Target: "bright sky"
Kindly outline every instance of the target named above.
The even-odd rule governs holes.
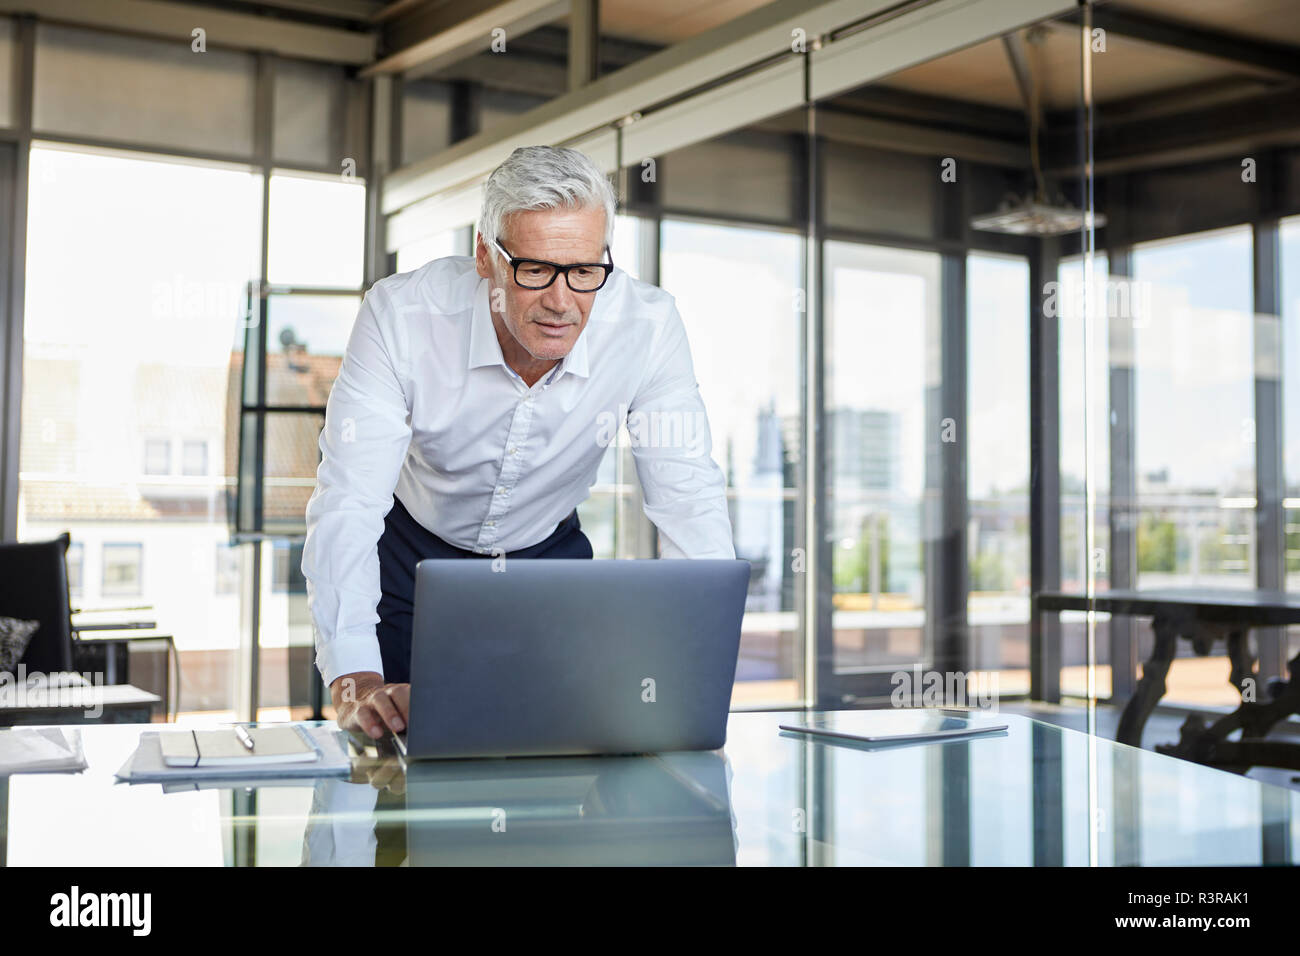
[[[38,148],[32,150],[26,289],[25,337],[29,344],[68,346],[119,366],[155,361],[212,366],[227,365],[249,276],[256,274],[260,244],[260,177],[246,171]]]
[[[152,362],[225,367],[241,324],[248,280],[257,274],[260,245],[261,176],[245,170],[38,147],[32,151],[25,335],[35,354],[48,354],[47,345],[93,354],[116,367]],[[356,288],[362,281],[364,187],[340,179],[275,175],[272,179],[269,277],[272,283]],[[313,327],[313,349],[342,348],[352,322],[333,328],[343,303],[355,318],[356,300],[317,298],[278,306],[299,324]]]
[[[1029,269],[1026,259],[974,254],[967,261],[968,303],[968,412],[969,418],[968,493],[976,498],[998,491],[1029,489]]]
[[[939,258],[929,253],[834,242],[828,243],[825,264],[829,282],[827,338],[828,408],[889,411],[899,415],[899,477],[902,492],[920,495],[924,482],[924,436],[925,390],[927,375],[937,374],[937,366],[927,370],[927,341],[934,341],[938,323]]]
[[[758,411],[774,402],[777,416],[798,415],[799,318],[794,291],[800,284],[800,236],[785,233],[665,220],[662,227],[661,286],[675,297],[689,338],[696,375],[709,418],[715,460],[726,470],[726,440],[731,438],[735,482],[743,486],[750,479],[756,448]]]
[[[1247,226],[1137,246],[1134,254],[1135,290],[1136,464],[1139,476],[1167,468],[1171,488],[1208,487],[1224,493],[1253,494],[1254,446],[1250,440],[1253,411],[1255,318],[1252,311],[1251,236]],[[1079,316],[1067,317],[1062,326],[1062,467],[1065,474],[1083,477],[1083,326]],[[1103,320],[1096,325],[1092,395],[1096,479],[1104,487],[1107,468],[1107,326]],[[1297,317],[1296,289],[1300,278],[1300,231],[1290,226],[1283,238],[1283,290],[1291,299],[1289,324]],[[1288,474],[1295,481],[1300,460],[1300,408],[1295,408],[1300,391],[1289,386],[1285,403],[1296,410],[1283,416],[1289,437]],[[1081,264],[1077,261],[1061,266],[1063,286],[1080,281]],[[1292,383],[1300,376],[1296,351],[1288,338],[1286,366]],[[1097,257],[1098,306],[1105,291],[1106,259]]]

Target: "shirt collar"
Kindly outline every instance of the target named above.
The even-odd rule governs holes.
[[[489,280],[481,277],[475,295],[471,324],[467,369],[471,369],[484,366],[499,365],[512,372],[505,362],[492,320],[489,298]],[[568,354],[547,376],[549,381],[554,381],[567,372],[585,378],[589,377],[587,340],[591,323],[598,307],[599,298],[589,314],[587,325]]]

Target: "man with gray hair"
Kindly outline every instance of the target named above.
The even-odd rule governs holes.
[[[302,563],[316,633],[317,663],[343,727],[374,736],[405,730],[409,704],[409,669],[415,564],[425,558],[592,558],[576,513],[620,424],[627,425],[647,515],[659,530],[664,558],[735,558],[722,472],[710,457],[711,442],[682,321],[670,295],[615,268],[611,252],[616,197],[609,181],[588,157],[573,149],[534,146],[517,149],[486,181],[474,257],[447,257],[376,283],[365,296],[328,402],[316,487],[306,509],[307,533]]]

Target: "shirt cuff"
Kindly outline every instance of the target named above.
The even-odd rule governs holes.
[[[372,632],[337,636],[319,645],[317,649],[316,662],[327,689],[339,676],[359,672],[375,672],[383,674],[382,658],[377,636]]]

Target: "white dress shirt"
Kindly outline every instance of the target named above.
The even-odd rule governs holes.
[[[302,566],[316,632],[318,666],[327,685],[345,673],[383,670],[376,629],[381,592],[377,545],[395,494],[419,524],[452,545],[494,556],[540,543],[589,493],[603,456],[621,424],[627,425],[647,515],[659,530],[664,558],[735,558],[722,472],[710,456],[711,440],[682,321],[671,295],[616,268],[594,300],[587,324],[566,357],[530,389],[505,363],[489,311],[489,280],[478,276],[471,257],[447,257],[377,282],[364,298],[328,401],[316,487],[307,506]]]

